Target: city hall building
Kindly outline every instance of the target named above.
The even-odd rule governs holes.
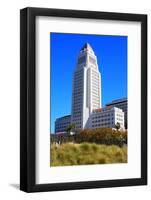
[[[63,117],[56,119],[55,126],[55,133],[64,132],[69,124],[75,124],[76,129],[79,130],[87,128],[95,128],[108,127],[113,128],[117,122],[120,123],[120,127],[124,130],[124,114],[123,110],[115,106],[107,106],[104,108],[100,108],[102,107],[101,82],[101,74],[98,67],[97,58],[91,46],[87,42],[81,49],[77,61],[76,68],[74,72],[73,78],[72,101],[72,106],[71,115]]]
[[[93,110],[101,107],[101,75],[98,69],[97,59],[95,54],[91,47],[87,42],[81,49],[78,57],[77,64],[74,74],[73,81],[72,102],[72,106],[71,123],[74,123],[77,129],[80,129],[89,128],[88,120]]]

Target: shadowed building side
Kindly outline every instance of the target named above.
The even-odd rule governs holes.
[[[71,115],[66,115],[68,116],[61,117],[56,119],[55,124],[55,133],[67,132],[66,131],[68,126],[70,125],[71,121]]]

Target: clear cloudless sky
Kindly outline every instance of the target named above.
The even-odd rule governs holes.
[[[105,104],[110,102],[119,98],[127,97],[127,36],[120,36],[100,35],[78,34],[54,33],[50,33],[50,69],[51,73],[50,100],[51,104],[50,109],[51,122],[50,126],[51,128],[51,132],[54,132],[54,124],[56,119],[65,115],[71,114],[72,92],[72,84],[73,74],[76,67],[76,63],[79,52],[83,45],[87,42],[89,43],[94,51],[97,58],[99,69],[101,73],[102,81],[102,106],[105,106]]]

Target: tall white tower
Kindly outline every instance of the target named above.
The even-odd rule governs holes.
[[[93,50],[90,45],[87,42],[81,49],[77,60],[77,64],[76,69],[74,73],[73,81],[72,102],[72,115],[71,119],[72,123],[74,123],[76,127],[76,129],[83,129],[89,127],[89,120],[88,120],[90,115],[93,110],[101,107],[101,75],[98,69],[97,58]]]

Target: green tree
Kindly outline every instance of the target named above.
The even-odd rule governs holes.
[[[75,124],[69,124],[66,129],[67,133],[70,135],[71,131],[75,129]]]
[[[118,121],[115,126],[116,130],[119,131],[120,127],[120,123]]]

